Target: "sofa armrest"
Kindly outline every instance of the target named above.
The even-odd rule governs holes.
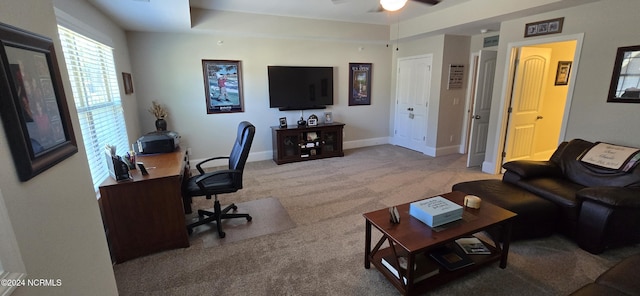
[[[579,190],[576,194],[577,200],[581,202],[587,200],[606,205],[614,207],[636,208],[640,208],[640,188],[610,187],[589,187]]]
[[[553,162],[549,161],[540,161],[520,160],[505,163],[502,167],[506,170],[515,173],[523,179],[533,178],[542,176],[549,177],[561,177],[562,173],[561,169]]]

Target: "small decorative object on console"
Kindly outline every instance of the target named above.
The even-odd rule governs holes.
[[[410,204],[410,215],[416,218],[431,227],[435,227],[461,219],[463,210],[463,207],[441,196],[437,196],[430,198],[414,202]]]
[[[297,121],[298,126],[306,126],[306,122],[303,118],[302,116],[300,119],[300,120]]]
[[[324,122],[327,123],[331,123],[333,122],[332,117],[332,112],[325,112],[324,115],[325,119]]]
[[[308,126],[317,126],[318,122],[318,118],[315,114],[311,114],[313,115],[310,115],[307,121]]]
[[[279,120],[279,124],[280,128],[286,128],[287,126],[287,121],[286,117],[281,117]]]

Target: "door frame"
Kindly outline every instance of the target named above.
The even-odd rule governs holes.
[[[495,130],[497,137],[497,142],[492,152],[492,163],[488,162],[483,163],[482,171],[493,174],[499,174],[501,171],[502,158],[506,137],[506,129],[508,121],[508,110],[511,101],[516,58],[517,49],[521,47],[567,41],[576,41],[576,45],[569,79],[570,83],[568,88],[567,95],[560,133],[558,144],[566,137],[566,129],[572,103],[575,85],[583,43],[584,33],[574,34],[513,42],[507,43],[506,57],[499,109],[497,113],[497,125]]]

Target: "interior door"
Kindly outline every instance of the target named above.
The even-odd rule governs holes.
[[[396,101],[395,127],[394,136],[396,145],[425,153],[426,147],[427,115],[430,87],[432,63],[432,56],[426,57],[398,59]]]
[[[511,103],[509,110],[509,117],[504,155],[504,162],[513,160],[526,159],[530,159],[534,157],[535,149],[535,140],[538,135],[537,127],[539,121],[544,119],[541,115],[542,107],[544,100],[544,89],[547,79],[547,75],[551,54],[551,49],[547,48],[527,47],[520,48],[513,88]]]
[[[480,166],[485,158],[488,131],[494,79],[497,56],[497,51],[489,50],[481,50],[478,59],[474,91],[472,98],[473,104],[470,116],[471,124],[469,146],[467,158],[467,167]]]

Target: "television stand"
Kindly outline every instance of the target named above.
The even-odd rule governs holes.
[[[343,147],[343,131],[344,123],[335,122],[333,123],[319,124],[316,126],[287,126],[285,129],[278,126],[272,126],[273,159],[277,164],[281,164],[302,161],[332,157],[340,157],[344,156]]]

